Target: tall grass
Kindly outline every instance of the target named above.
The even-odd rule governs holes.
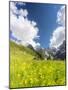
[[[14,88],[27,87],[32,87],[41,86],[45,86],[60,85],[65,85],[65,62],[60,60],[59,61],[55,60],[47,60],[49,61],[41,60],[35,60],[33,59],[34,57],[35,56],[29,53],[27,53],[27,49],[26,48],[21,46],[17,46],[16,44],[12,43],[10,43],[10,88]]]

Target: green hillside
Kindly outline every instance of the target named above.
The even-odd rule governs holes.
[[[35,52],[32,50],[26,47],[19,45],[16,44],[12,42],[10,42],[10,88],[14,88],[27,87],[43,86],[47,86],[60,85],[65,85],[65,61],[60,61],[62,60],[56,61],[58,60],[50,60],[46,61],[44,60],[36,60],[33,58],[37,55],[36,52]]]

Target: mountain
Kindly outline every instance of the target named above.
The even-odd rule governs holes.
[[[12,49],[14,48],[14,50],[17,46],[17,49],[21,50],[23,54],[24,52],[31,55],[32,55],[33,59],[36,60],[50,60],[59,59],[63,60],[66,59],[66,41],[65,41],[61,44],[63,45],[60,45],[58,49],[52,48],[54,49],[49,48],[45,48],[37,47],[35,50],[32,45],[29,44],[27,47],[20,45],[15,44],[14,42],[10,42],[10,43],[13,48]],[[16,46],[15,48],[13,47]]]
[[[22,45],[18,45],[15,43],[11,41],[10,42],[10,47],[11,51],[21,51],[22,53],[26,53],[27,55],[27,53],[33,56],[36,56],[37,55],[35,51],[34,53],[34,50],[32,48],[26,47]]]
[[[33,46],[30,44],[28,44],[27,47],[33,50],[34,50]]]
[[[35,58],[39,59],[37,58],[43,59],[47,59],[45,60],[51,59],[49,60],[58,59],[65,60],[66,58],[66,41],[64,40],[62,44],[56,49],[57,48],[51,48],[53,49],[49,48],[45,48],[37,47],[36,50],[30,45],[27,47],[33,50],[33,51],[39,56]]]
[[[40,47],[36,49],[37,53],[39,53],[41,55],[42,59],[53,59],[51,60],[55,59],[59,59],[64,60],[66,59],[66,41],[64,40],[62,44],[56,49],[57,48],[51,48],[53,49],[49,48],[42,48]]]
[[[49,59],[53,59],[54,58],[53,55],[53,51],[49,48],[37,48],[36,51],[41,57],[39,58],[47,60]]]
[[[66,60],[66,41],[64,40],[62,44],[59,46],[58,50],[55,55],[55,58],[64,60],[65,58]]]
[[[32,60],[41,60],[44,59],[43,54],[41,53],[44,52],[40,49],[40,51],[37,51],[32,47],[32,45],[29,44],[29,45],[26,47],[22,45],[18,45],[15,43],[14,42],[10,41],[10,50],[11,52],[14,53],[14,56],[16,52],[15,51],[16,51],[20,53],[21,52],[22,55],[18,55],[24,57],[26,55],[26,59],[27,57],[29,58],[29,57],[32,57]],[[42,51],[42,52],[41,51]],[[15,52],[15,53],[14,52]]]

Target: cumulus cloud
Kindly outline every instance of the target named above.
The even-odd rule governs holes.
[[[62,6],[58,12],[57,15],[57,23],[63,26],[65,26],[65,6]]]
[[[23,6],[21,5],[25,6],[27,4],[23,2],[16,2],[17,4]]]
[[[57,19],[58,27],[53,31],[52,36],[50,40],[50,47],[53,48],[57,48],[62,44],[65,39],[65,6],[62,6],[57,13]]]
[[[19,43],[22,44],[26,46],[29,44],[30,44],[34,47],[38,46],[36,45],[41,45],[39,43],[34,40],[39,38],[38,33],[39,30],[37,26],[37,23],[34,21],[29,20],[27,16],[28,16],[28,12],[27,9],[22,9],[18,10],[16,6],[16,3],[12,2],[10,4],[10,29],[15,37],[22,42]],[[18,18],[17,16],[18,14]]]
[[[53,32],[52,37],[50,40],[51,44],[50,42],[51,47],[55,47],[56,48],[60,46],[63,42],[65,39],[65,28],[61,27],[57,27],[59,28],[55,28],[57,29]]]

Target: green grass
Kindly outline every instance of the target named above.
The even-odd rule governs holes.
[[[65,85],[65,61],[57,60],[59,61],[55,60],[54,61],[52,60],[47,60],[49,61],[41,60],[35,60],[33,59],[35,54],[32,50],[29,49],[19,45],[19,46],[14,43],[10,42],[10,88],[14,88],[27,87],[45,86],[60,85]]]

